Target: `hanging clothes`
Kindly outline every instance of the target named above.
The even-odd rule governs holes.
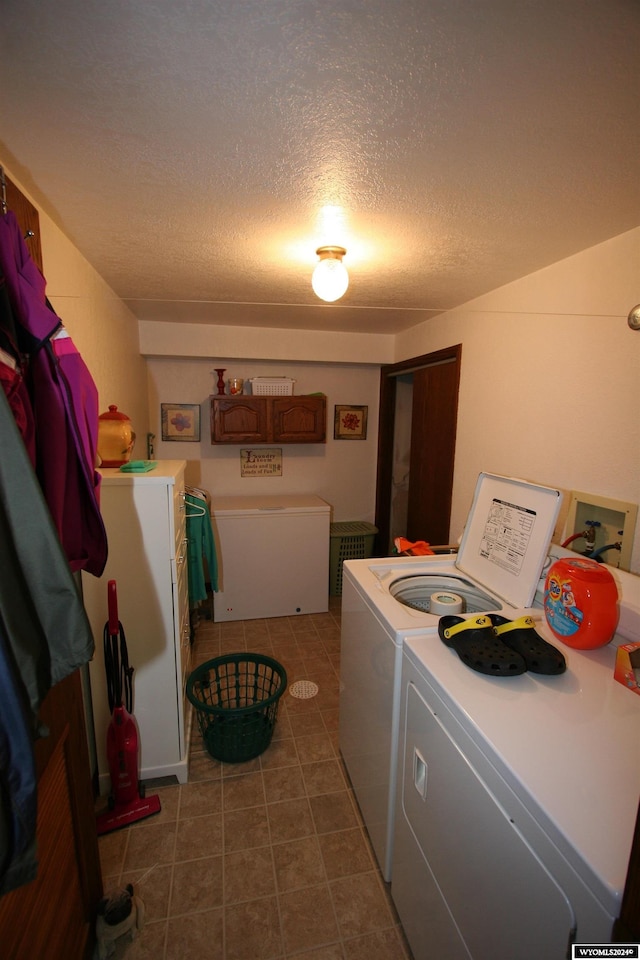
[[[186,518],[188,545],[187,549],[189,602],[192,607],[207,599],[205,568],[206,563],[211,588],[214,592],[218,592],[218,571],[216,550],[209,510],[204,496],[197,496],[195,491],[185,494]]]
[[[37,863],[36,840],[37,808],[37,784],[32,737],[21,689],[12,665],[7,636],[0,618],[0,796],[7,801],[0,808],[0,895],[35,878]]]
[[[98,394],[92,378],[70,336],[46,299],[44,278],[31,258],[13,213],[9,211],[0,220],[0,267],[6,292],[5,304],[0,298],[0,317],[6,316],[7,303],[12,311],[12,324],[2,322],[3,343],[8,343],[14,356],[20,358],[21,372],[27,387],[35,429],[35,469],[72,572],[83,569],[97,576],[102,574],[107,560],[107,538],[99,507],[100,476],[95,469],[98,429]]]
[[[38,710],[50,688],[92,658],[95,644],[89,622],[48,508],[5,395],[0,391],[0,590],[0,771],[0,894],[32,879],[36,870],[35,835],[35,778],[33,774],[33,740],[38,734]]]
[[[34,468],[36,463],[35,428],[30,398],[24,378],[24,359],[20,354],[17,344],[18,340],[17,330],[4,276],[0,270],[0,381],[10,406]]]

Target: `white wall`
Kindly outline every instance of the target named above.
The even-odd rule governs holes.
[[[423,354],[459,342],[463,343],[451,531],[452,540],[462,532],[478,474],[486,471],[521,477],[560,488],[566,494],[561,517],[563,523],[571,489],[636,503],[640,503],[640,418],[638,414],[638,391],[640,384],[640,332],[629,329],[626,314],[640,299],[640,227],[411,329],[397,338],[396,360]],[[640,530],[636,530],[631,570],[640,574]]]
[[[131,313],[32,197],[40,212],[46,292],[77,345],[97,384],[102,411],[113,402],[131,417],[138,436],[134,457],[146,457],[146,431],[156,433],[156,457],[187,459],[189,479],[217,493],[316,492],[334,506],[334,519],[374,520],[378,403],[378,364],[416,356],[460,342],[463,346],[451,537],[461,534],[478,473],[484,470],[520,476],[569,491],[574,490],[640,503],[640,432],[637,397],[640,380],[640,333],[629,330],[626,314],[640,299],[640,227],[397,335],[392,356],[391,337],[337,336],[303,331],[234,331],[224,330],[221,342],[215,329],[182,329],[182,348],[175,347],[177,332],[165,324],[137,323]],[[326,445],[283,447],[283,478],[240,479],[239,447],[212,447],[208,440],[206,399],[213,391],[212,360],[180,359],[188,340],[188,357],[213,356],[227,345],[227,375],[287,375],[297,378],[296,393],[323,391],[328,395],[329,437]],[[202,438],[199,444],[161,443],[159,404],[166,401],[203,404]],[[338,403],[369,405],[369,425],[367,441],[333,441],[333,406]],[[631,570],[640,574],[640,532],[636,530]],[[141,353],[166,355],[145,361]],[[7,174],[20,186],[8,165]],[[239,360],[241,356],[266,359]]]
[[[187,460],[187,482],[204,487],[213,495],[269,495],[313,493],[323,498],[333,507],[332,520],[374,520],[378,421],[379,366],[370,365],[321,363],[315,362],[300,363],[229,359],[204,360],[155,358],[148,359],[150,419],[155,438],[155,457],[160,458],[175,458]],[[253,478],[240,476],[240,445],[212,445],[210,441],[209,418],[209,396],[216,393],[214,367],[226,367],[225,377],[281,376],[295,378],[295,394],[322,392],[327,396],[327,442],[323,444],[282,444],[283,473],[281,477]],[[201,407],[201,442],[161,441],[160,403],[199,403]],[[367,440],[333,440],[334,408],[336,404],[368,405]]]
[[[311,359],[329,363],[366,363],[381,364],[393,362],[395,342],[393,334],[368,334],[319,330],[213,325],[186,322],[182,323],[160,322],[141,320],[139,324],[141,353],[146,356],[199,358],[221,356],[243,360],[247,358],[295,362]]]

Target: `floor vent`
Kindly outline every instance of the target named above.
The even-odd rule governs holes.
[[[292,696],[299,699],[309,699],[316,696],[319,689],[317,684],[308,680],[299,680],[290,685],[289,691]]]

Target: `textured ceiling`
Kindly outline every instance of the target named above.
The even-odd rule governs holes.
[[[633,0],[158,0],[3,0],[0,10],[0,157],[139,317],[148,319],[371,332],[395,332],[640,224],[640,4]],[[310,275],[321,243],[345,245],[351,286],[338,305],[321,305],[310,289]]]

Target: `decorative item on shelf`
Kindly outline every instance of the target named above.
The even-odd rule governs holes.
[[[228,382],[229,388],[229,395],[235,395],[242,394],[243,392],[244,379],[240,378],[229,378]]]
[[[367,422],[368,406],[364,405],[357,406],[347,405],[336,405],[334,409],[334,439],[348,439],[365,440],[367,436]]]
[[[101,467],[119,467],[129,461],[135,442],[135,436],[130,418],[126,414],[119,411],[116,405],[109,405],[109,410],[98,417],[98,455]]]
[[[294,391],[294,385],[296,381],[294,378],[278,377],[256,377],[249,380],[251,387],[252,394],[261,396],[266,395],[293,395]]]
[[[333,302],[341,298],[347,290],[349,283],[348,273],[341,260],[346,254],[346,248],[339,246],[328,245],[317,248],[316,253],[320,259],[312,274],[312,287],[317,296],[326,302]]]
[[[161,403],[161,424],[163,441],[175,441],[198,442],[200,438],[200,406],[196,404]]]
[[[218,395],[225,395],[225,388],[224,373],[226,372],[226,368],[215,368],[214,372],[216,373],[218,378],[216,386],[217,386]]]

